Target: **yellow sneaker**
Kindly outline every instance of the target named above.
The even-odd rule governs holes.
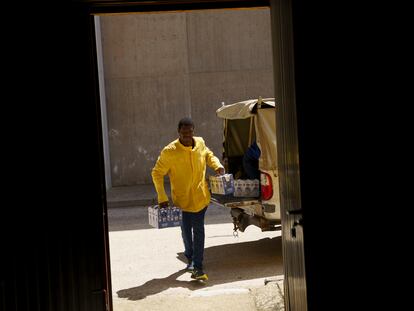
[[[191,276],[192,279],[201,280],[206,280],[204,281],[208,280],[208,278],[207,274],[203,272],[204,271],[198,269],[194,269]]]

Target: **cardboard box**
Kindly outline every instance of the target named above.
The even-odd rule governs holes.
[[[211,193],[225,195],[234,193],[234,182],[233,175],[231,174],[223,174],[225,175],[215,176],[209,176],[210,187]]]
[[[161,228],[180,226],[182,221],[182,212],[180,208],[172,206],[165,208],[160,209],[158,205],[148,207],[148,215],[149,223],[152,227],[160,229]]]

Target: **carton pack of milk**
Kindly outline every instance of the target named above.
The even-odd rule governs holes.
[[[220,194],[225,195],[234,193],[234,182],[233,175],[231,174],[226,174],[222,175],[214,176],[209,176],[209,180],[211,193],[216,194]]]
[[[161,208],[157,205],[148,207],[148,215],[149,223],[152,227],[159,228],[164,228],[171,227],[180,226],[182,221],[182,211],[179,207],[171,206],[165,208]]]

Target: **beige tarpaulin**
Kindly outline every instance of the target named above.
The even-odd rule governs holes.
[[[216,113],[219,118],[228,119],[243,119],[251,117],[255,114],[254,111],[257,103],[260,100],[256,99],[251,99],[245,101],[223,106],[216,110]],[[275,105],[274,98],[267,98],[261,100],[262,104],[268,105],[274,107]]]
[[[274,98],[260,99],[252,99],[223,106],[215,111],[217,116],[226,120],[225,125],[225,135],[227,140],[225,153],[230,157],[235,156],[242,156],[252,141],[256,139],[258,145],[261,150],[261,156],[259,159],[259,168],[266,170],[277,170],[276,133],[275,108],[275,103]],[[249,131],[250,127],[250,122],[249,118],[254,118],[254,127],[253,131]],[[257,110],[258,101],[262,108]]]
[[[256,135],[257,143],[261,151],[261,156],[259,159],[259,168],[267,170],[277,170],[276,135],[275,109],[260,109],[257,114],[255,122],[256,122]]]

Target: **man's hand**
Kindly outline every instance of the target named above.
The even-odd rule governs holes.
[[[215,171],[217,175],[224,175],[225,173],[225,169],[221,167],[222,168],[219,168]]]
[[[169,206],[169,202],[167,201],[163,202],[162,202],[158,204],[159,206],[159,208],[167,208]]]

